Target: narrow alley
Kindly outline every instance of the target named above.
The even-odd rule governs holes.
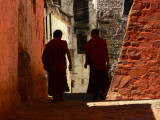
[[[160,120],[160,33],[160,0],[0,0],[0,120]],[[64,56],[59,55],[59,48],[64,48],[58,45],[55,47],[57,51],[56,54],[58,59],[55,63],[58,67],[63,64],[56,64],[61,60],[58,58],[65,58],[66,52],[71,60],[65,62],[65,67],[69,62],[70,66],[63,71],[63,75],[59,74],[60,77],[64,78],[65,84],[69,83],[64,98],[65,102],[52,102],[50,97],[48,97],[50,91],[48,89],[49,84],[48,79],[49,74],[45,71],[42,59],[43,52],[49,42],[55,37],[53,32],[58,29],[64,34],[58,37],[64,41],[65,45]],[[96,63],[105,63],[100,67],[104,68],[99,77],[92,76],[92,78],[97,78],[98,82],[109,88],[107,97],[103,96],[106,101],[99,100],[95,102],[90,101],[96,96],[87,94],[87,90],[90,80],[89,78],[90,74],[91,62],[87,62],[87,53],[84,49],[87,43],[92,37],[91,31],[98,28],[98,37],[103,37],[103,47],[101,43],[97,48],[99,41],[94,43],[95,48],[91,50],[94,55],[95,60],[106,57],[104,62],[100,60]],[[109,80],[107,84],[103,84],[103,82],[99,82],[101,76],[104,76]],[[99,54],[99,57],[95,52],[104,47],[105,50],[102,50],[105,55]],[[61,90],[58,94],[62,101],[63,101],[63,92]],[[60,100],[57,96],[57,92],[52,94]],[[60,87],[54,84],[54,88],[62,88]],[[97,89],[97,83],[93,88]],[[56,76],[58,73],[53,70]],[[92,92],[96,94],[101,90],[97,92]],[[104,88],[104,91],[108,88]],[[106,74],[106,69],[108,70]]]
[[[65,94],[65,101],[63,102],[59,102],[53,103],[52,104],[51,99],[43,99],[35,101],[25,102],[18,108],[16,108],[16,109],[12,116],[9,117],[8,120],[160,120],[160,99],[150,100],[141,100],[121,101],[108,101],[90,102],[91,96],[88,94]]]

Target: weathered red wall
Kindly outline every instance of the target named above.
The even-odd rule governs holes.
[[[3,112],[10,110],[14,106],[18,104],[20,104],[20,96],[18,92],[18,40],[17,42],[18,36],[18,0],[0,0],[0,119],[1,119]]]
[[[18,26],[19,30],[19,34],[18,38],[19,44],[18,64],[19,76],[19,91],[21,95],[22,100],[35,99],[41,97],[47,97],[47,82],[44,76],[44,71],[41,59],[42,54],[43,50],[44,36],[44,20],[43,22],[44,16],[44,1],[42,0],[29,0],[31,1],[25,0],[19,0],[19,4],[18,17],[19,17],[18,21],[19,25]]]
[[[109,93],[108,94],[108,99],[111,100],[134,99],[147,99],[160,98],[160,43],[160,0],[134,0],[134,3],[131,10],[129,15],[125,38],[124,39],[121,54],[119,57],[118,64],[116,67],[114,78],[113,78]]]
[[[41,0],[30,0],[32,1],[26,0],[0,0],[0,70],[0,120],[3,113],[7,111],[12,110],[17,105],[21,103],[21,100],[26,100],[42,98],[47,98],[47,82],[44,76],[44,71],[41,59],[43,49],[44,31],[43,25],[44,23],[43,18],[44,20],[44,2]]]

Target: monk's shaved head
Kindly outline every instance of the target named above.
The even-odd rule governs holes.
[[[99,35],[99,30],[97,29],[93,29],[91,32],[91,34],[94,34]]]
[[[62,31],[60,30],[55,30],[53,34],[54,38],[61,38],[62,36]]]

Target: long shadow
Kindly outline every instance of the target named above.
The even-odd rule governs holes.
[[[153,112],[151,108],[151,104],[136,104],[126,105],[102,106],[98,106],[88,107],[86,103],[93,97],[89,94],[79,94],[81,93],[75,94],[64,94],[65,102],[61,102],[51,103],[52,102],[48,100],[43,101],[39,101],[32,103],[23,104],[23,107],[22,107],[14,113],[12,117],[9,118],[12,118],[7,120],[156,120],[154,116]],[[67,101],[71,101],[72,102],[67,102]],[[81,102],[76,102],[79,101]]]
[[[91,94],[83,93],[66,93],[64,94],[64,98],[65,100],[74,101],[91,101],[92,99],[92,95]]]

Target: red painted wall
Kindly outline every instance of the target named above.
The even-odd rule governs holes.
[[[113,100],[121,100],[126,99],[124,100],[133,99],[149,99],[160,98],[160,43],[160,0],[134,0],[134,3],[130,12],[127,25],[125,38],[124,38],[122,47],[121,54],[119,57],[118,63],[116,67],[114,78],[113,78],[109,93],[108,94],[108,98],[106,99]]]
[[[20,96],[18,92],[18,0],[0,0],[0,119],[2,118],[1,113],[7,111],[15,106],[15,105],[20,104]]]
[[[47,98],[47,82],[44,76],[44,71],[41,59],[42,54],[43,50],[44,34],[44,2],[41,0],[29,0],[31,1],[25,0],[0,0],[0,58],[0,114],[0,118],[2,113],[6,111],[11,110],[17,105],[21,103],[21,100],[25,100],[24,101],[32,99]]]
[[[19,34],[18,38],[19,46],[18,63],[19,63],[18,67],[19,73],[19,91],[21,95],[22,100],[36,99],[40,97],[47,97],[47,82],[44,76],[44,71],[41,59],[42,54],[43,50],[44,36],[44,20],[43,22],[44,16],[44,1],[40,0],[33,0],[29,1],[25,0],[19,0],[19,6],[18,21],[19,25],[18,26]]]

